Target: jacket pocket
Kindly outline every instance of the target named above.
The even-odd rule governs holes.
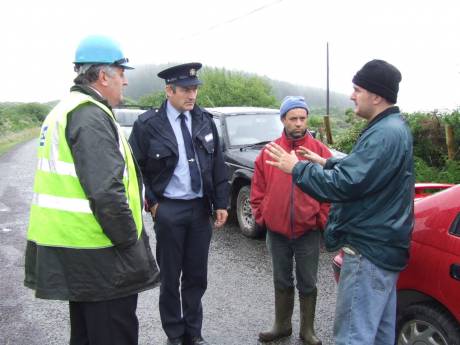
[[[169,147],[164,144],[157,141],[151,141],[149,147],[147,154],[148,157],[147,162],[147,170],[149,173],[158,174],[162,173],[168,166],[174,163],[174,152]]]
[[[149,157],[155,160],[160,160],[168,157],[172,155],[173,153],[170,148],[163,144],[159,142],[155,141],[151,141],[149,146],[148,153],[147,153]]]
[[[147,285],[151,283],[156,273],[155,271],[156,265],[152,260],[152,255],[148,253],[143,239],[141,238],[132,245],[125,248],[119,248],[115,247],[116,259],[115,265],[114,284],[117,287],[127,287],[131,286],[136,287],[143,284]]]

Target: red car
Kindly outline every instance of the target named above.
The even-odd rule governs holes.
[[[422,184],[416,184],[415,211],[415,225],[412,235],[409,264],[407,268],[400,273],[397,287],[398,293],[396,344],[401,345],[417,344],[424,345],[460,345],[460,185]],[[339,253],[333,260],[334,274],[338,282],[343,253]],[[441,192],[431,195],[429,191],[446,189]]]
[[[415,200],[417,200],[433,194],[445,189],[453,186],[452,184],[440,183],[416,183],[415,186]]]

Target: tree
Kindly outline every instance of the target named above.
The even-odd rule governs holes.
[[[260,77],[237,72],[229,72],[224,69],[204,68],[200,76],[203,83],[199,90],[197,103],[201,106],[206,107],[235,106],[279,107],[278,102],[273,94],[271,87],[267,81]],[[158,91],[139,98],[139,104],[145,106],[154,106],[158,107],[165,99],[165,95],[164,91]]]
[[[146,106],[148,106],[159,107],[166,98],[165,93],[164,91],[158,91],[151,94],[141,97],[140,97],[139,101],[139,105]]]
[[[257,76],[249,75],[239,72],[231,72],[224,69],[212,68],[205,68],[200,76],[203,81],[203,85],[200,89],[198,97],[198,103],[203,106],[211,107],[224,106],[247,106],[270,107],[278,107],[279,105],[267,80]]]

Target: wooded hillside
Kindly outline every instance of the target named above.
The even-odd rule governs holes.
[[[223,71],[230,74],[238,74],[249,77],[257,77],[262,79],[272,88],[271,92],[279,102],[287,95],[301,95],[305,97],[311,108],[318,109],[325,109],[326,105],[326,90],[318,88],[298,85],[283,81],[279,81],[249,73],[237,71],[232,71],[223,69],[204,67],[199,74],[205,74],[209,71]],[[170,65],[151,65],[144,65],[136,66],[136,69],[128,71],[127,74],[129,84],[125,91],[125,95],[132,100],[137,101],[142,97],[164,90],[164,81],[157,77],[157,73]],[[353,106],[347,95],[331,92],[330,97],[330,108],[339,108],[342,115],[344,110]]]

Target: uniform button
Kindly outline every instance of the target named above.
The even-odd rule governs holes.
[[[161,156],[158,154],[156,154],[156,157],[159,158]]]

